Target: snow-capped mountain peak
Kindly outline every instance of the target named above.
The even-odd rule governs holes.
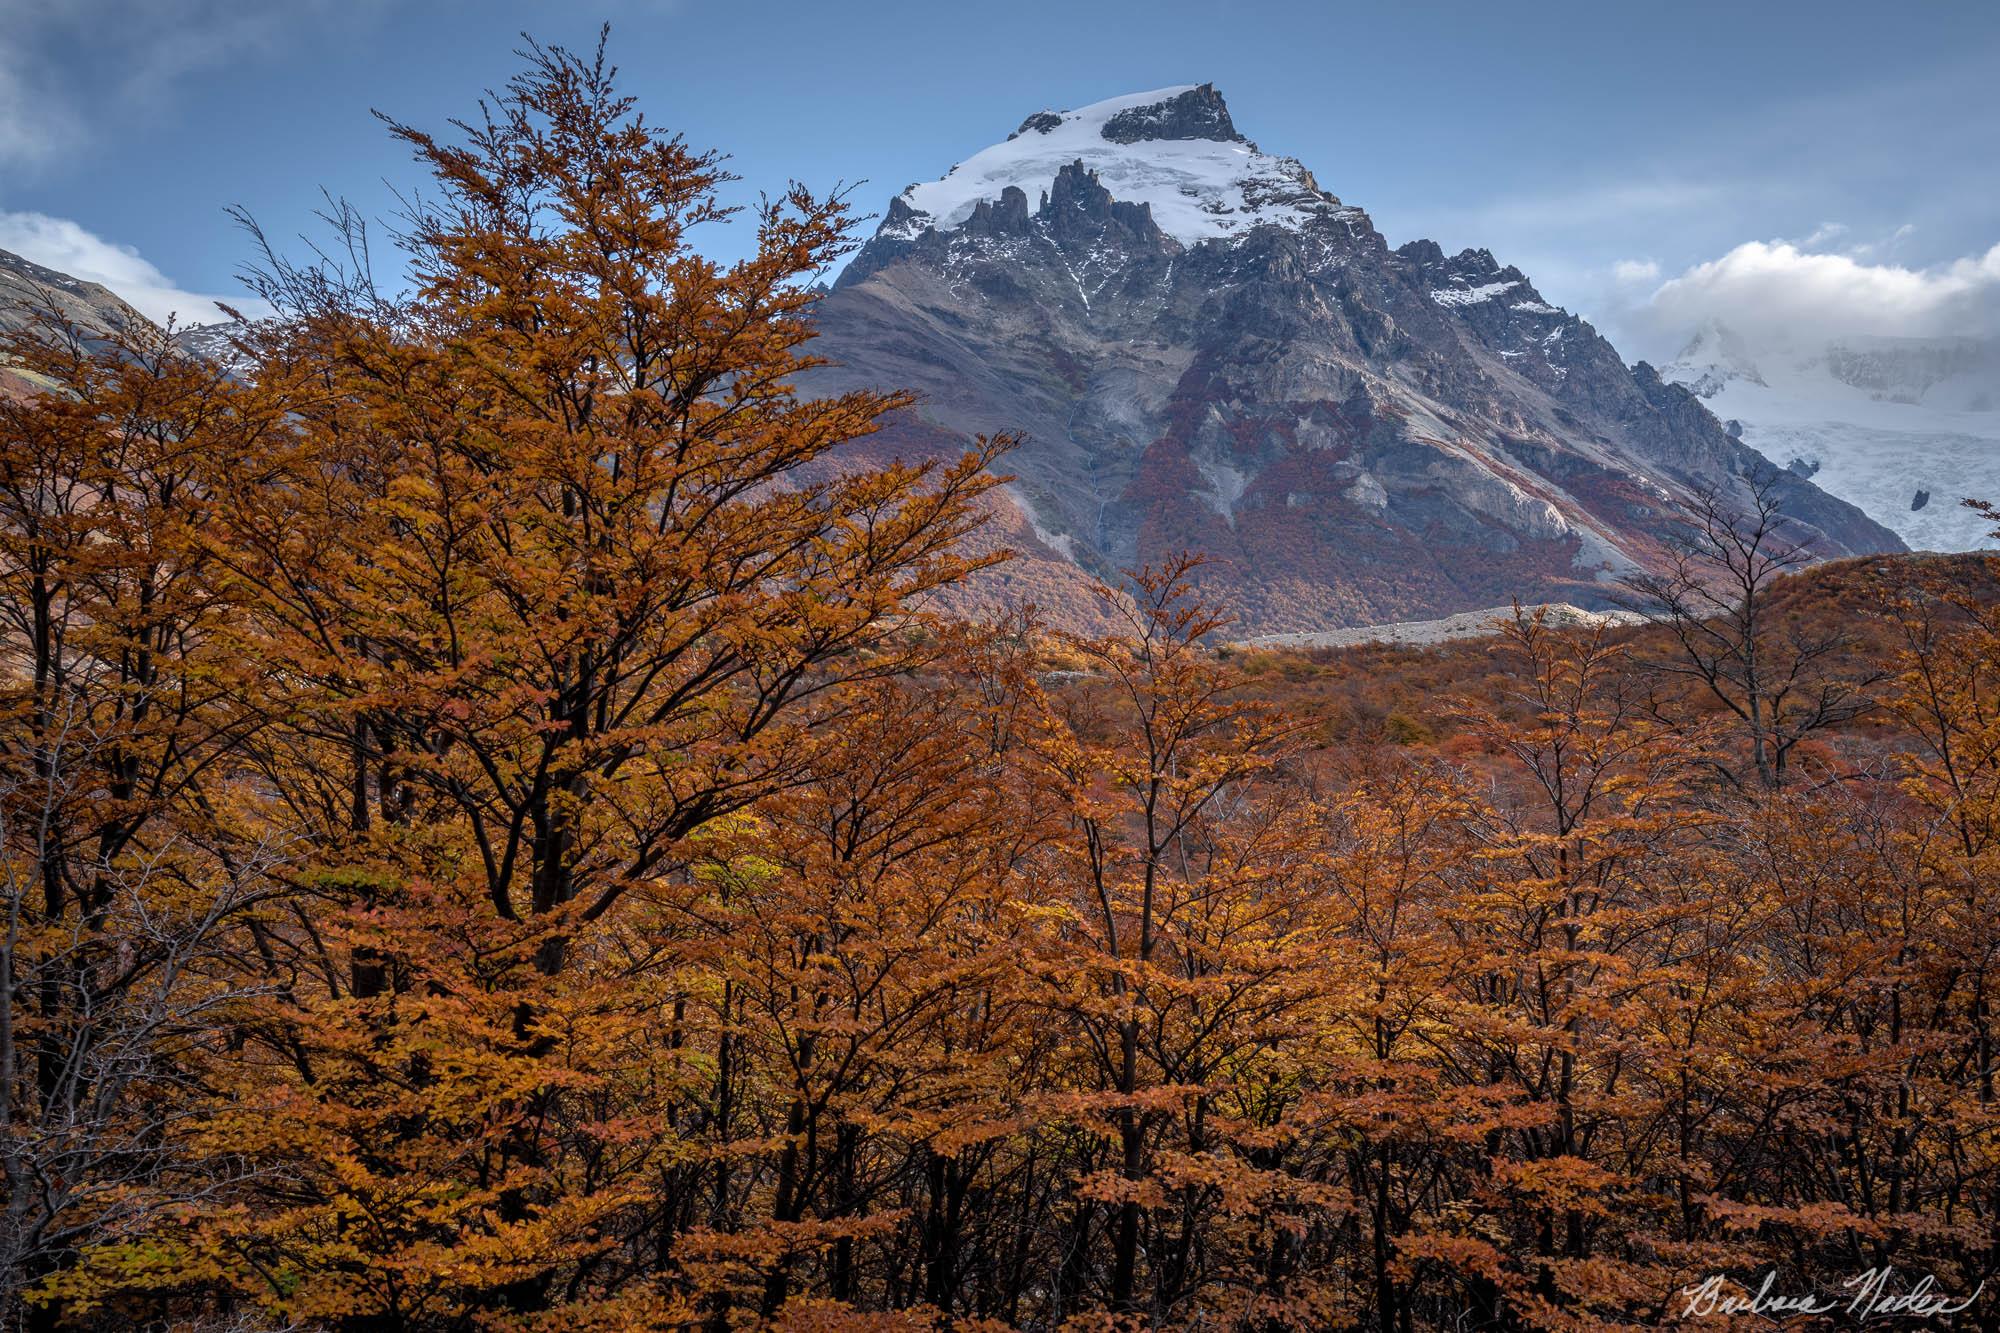
[[[1763,386],[1767,383],[1744,341],[1736,332],[1717,320],[1709,320],[1699,328],[1677,357],[1660,372],[1663,379],[1684,384],[1700,397],[1712,398],[1731,382],[1743,382]]]
[[[1322,192],[1301,164],[1265,153],[1241,134],[1215,88],[1201,84],[1126,95],[1067,112],[1041,112],[937,181],[900,193],[815,313],[824,366],[806,382],[811,393],[894,385],[918,392],[923,405],[870,443],[884,457],[957,457],[968,440],[1004,430],[1019,438],[995,522],[1022,557],[979,594],[1075,600],[1055,591],[1193,549],[1213,558],[1203,588],[1229,601],[1248,633],[1405,619],[1525,597],[1601,601],[1618,578],[1656,557],[1676,499],[1701,487],[1740,496],[1770,466],[1721,427],[1693,396],[1625,363],[1589,324],[1544,300],[1527,274],[1481,248],[1449,255],[1431,240],[1391,248],[1363,211]],[[1780,474],[1787,513],[1822,554],[1897,549],[1896,537],[1796,475]]]
[[[1239,236],[1262,224],[1301,226],[1312,219],[1346,212],[1297,160],[1266,154],[1236,130],[1222,97],[1211,84],[1170,87],[1116,97],[1070,111],[1044,111],[1028,117],[1012,135],[956,165],[942,180],[910,186],[897,198],[889,224],[909,238],[929,229],[952,231],[969,220],[981,202],[998,201],[1009,187],[1019,189],[1030,202],[1049,191],[1064,168],[1078,163],[1120,201],[1147,206],[1162,233],[1183,245]]]

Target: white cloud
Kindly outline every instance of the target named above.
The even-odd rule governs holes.
[[[219,298],[253,316],[266,313],[264,304],[251,298],[197,294],[180,288],[131,247],[107,241],[70,220],[32,212],[0,212],[0,250],[11,251],[39,265],[103,285],[154,321],[162,323],[176,314],[181,325],[212,323],[227,317],[215,307]]]
[[[1690,328],[1713,318],[1756,341],[1804,342],[1845,335],[1929,336],[1984,335],[2000,332],[2000,247],[1924,269],[1867,261],[1866,254],[1815,252],[1791,242],[1747,242],[1662,284],[1651,296],[1646,312],[1660,328]]]
[[[1651,259],[1642,260],[1620,259],[1612,265],[1612,276],[1616,282],[1626,285],[1647,284],[1657,282],[1661,272],[1659,264]]]

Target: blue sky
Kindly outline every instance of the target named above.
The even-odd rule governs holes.
[[[655,119],[732,155],[745,197],[795,177],[822,188],[858,180],[868,207],[1003,137],[1030,112],[1173,83],[1213,81],[1226,95],[1238,126],[1267,149],[1300,157],[1330,191],[1369,210],[1392,243],[1429,235],[1450,249],[1482,245],[1526,269],[1548,296],[1601,322],[1629,355],[1659,355],[1687,321],[1713,314],[1879,324],[1882,332],[1993,332],[2000,278],[2000,6],[1991,3],[1385,4],[1060,2],[805,4],[782,0],[600,0],[596,5],[442,0],[0,0],[0,246],[108,282],[149,309],[196,307],[192,294],[230,294],[245,245],[222,211],[242,204],[282,238],[308,228],[322,186],[379,213],[413,168],[368,112],[438,127],[514,70],[518,34],[586,46],[606,19],[625,85]],[[742,243],[725,233],[709,241],[721,253]]]

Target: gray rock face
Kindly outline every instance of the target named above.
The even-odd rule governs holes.
[[[1206,85],[1109,116],[1103,127],[1122,180],[1148,180],[1143,153],[1159,151],[1162,179],[1171,180],[1183,139],[1242,142],[1254,165],[1216,207],[1269,217],[1259,189],[1283,189],[1286,221],[1189,243],[1162,232],[1147,201],[1116,199],[1088,159],[1061,166],[1028,209],[1032,179],[1006,184],[961,223],[947,226],[897,200],[821,306],[818,352],[840,364],[814,373],[808,391],[833,392],[858,385],[914,387],[925,396],[918,414],[872,442],[882,452],[946,454],[979,433],[1017,431],[1026,438],[1007,461],[1017,547],[1033,562],[1066,564],[1102,578],[1182,549],[1210,558],[1203,579],[1249,634],[1440,616],[1519,599],[1601,606],[1617,576],[1658,561],[1675,502],[1699,488],[1737,494],[1776,469],[1727,433],[1694,395],[1642,364],[1630,368],[1588,323],[1545,302],[1526,275],[1479,249],[1449,256],[1428,240],[1391,249],[1363,212],[1343,204],[1286,159],[1266,159],[1236,133],[1220,95]],[[1826,556],[1903,549],[1896,536],[1792,472],[1777,477],[1795,536]]]
[[[1224,101],[1213,85],[1203,84],[1155,105],[1127,109],[1111,116],[1101,130],[1104,139],[1118,143],[1203,139],[1240,142],[1244,139],[1235,129]]]

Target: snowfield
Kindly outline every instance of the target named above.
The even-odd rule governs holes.
[[[1705,327],[1674,362],[1661,369],[1662,378],[1686,384],[1720,420],[1741,422],[1741,438],[1776,464],[1804,473],[1823,489],[1854,504],[1917,550],[1952,551],[2000,547],[1986,523],[1959,502],[1968,497],[2000,501],[2000,345],[1975,339],[1845,339],[1802,351],[1751,350],[1725,327]]]
[[[1014,137],[975,154],[937,181],[909,186],[900,198],[920,216],[908,227],[913,233],[928,225],[947,232],[965,223],[981,200],[996,200],[1008,185],[1023,189],[1032,211],[1063,166],[1081,160],[1117,200],[1150,204],[1154,221],[1164,233],[1187,245],[1240,235],[1263,223],[1297,226],[1316,216],[1336,216],[1345,210],[1318,192],[1308,171],[1296,160],[1263,153],[1249,142],[1200,139],[1146,139],[1124,144],[1104,138],[1105,125],[1118,113],[1155,106],[1196,87],[1183,85],[1111,98],[1077,110],[1033,116]]]

